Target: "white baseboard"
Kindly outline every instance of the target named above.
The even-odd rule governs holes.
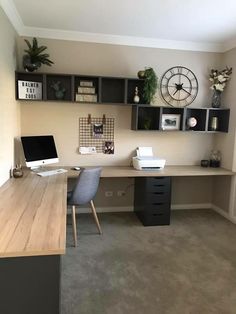
[[[228,212],[225,211],[217,206],[213,204],[212,205],[212,209],[227,219],[233,223],[236,224],[236,217],[231,217]]]
[[[226,212],[213,204],[209,203],[200,203],[198,204],[183,204],[173,205],[171,206],[171,210],[178,210],[199,209],[212,209],[230,221],[236,224],[236,216],[235,218],[230,216],[229,213]],[[116,212],[133,212],[133,206],[115,206],[111,207],[96,207],[96,211],[99,213],[106,213],[111,212],[109,213]],[[88,207],[76,207],[76,213],[91,213],[91,209]]]
[[[171,210],[177,210],[186,209],[184,210],[191,209],[207,209],[212,208],[212,204],[208,203],[201,203],[199,204],[183,204],[173,205],[171,206]],[[118,212],[133,212],[133,206],[114,206],[112,207],[108,206],[106,207],[96,207],[96,211],[99,213]],[[90,213],[91,211],[92,210],[88,207],[77,208],[79,207],[76,208],[76,213]]]
[[[196,204],[178,204],[174,205],[176,204],[171,205],[171,210],[179,210],[196,209],[207,209],[212,208],[212,204],[210,203],[200,203]]]
[[[96,212],[99,213],[117,212],[131,212],[133,211],[133,207],[131,206],[120,206],[108,207],[97,207],[96,205]],[[91,208],[89,207],[81,207],[83,208],[76,207],[76,213],[91,213]]]

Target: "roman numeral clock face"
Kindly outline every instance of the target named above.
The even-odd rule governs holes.
[[[198,82],[196,77],[192,71],[185,67],[180,66],[176,66],[171,68],[165,72],[161,79],[160,86],[161,95],[166,103],[171,106],[176,107],[184,107],[189,105],[193,102],[197,95],[198,91]]]

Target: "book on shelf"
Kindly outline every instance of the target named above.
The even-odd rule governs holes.
[[[83,87],[93,87],[93,81],[89,81],[83,80],[84,81],[80,81],[80,86]]]
[[[80,87],[79,85],[78,89],[78,93],[81,94],[95,94],[95,87]]]
[[[77,93],[76,96],[76,101],[79,102],[97,102],[97,94],[81,94]]]

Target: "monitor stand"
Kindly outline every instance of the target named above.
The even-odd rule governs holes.
[[[36,172],[42,172],[46,171],[45,166],[41,166],[43,165],[39,166],[35,166],[30,168],[31,171]]]

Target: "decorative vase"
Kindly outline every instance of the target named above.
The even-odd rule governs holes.
[[[21,178],[23,175],[23,171],[21,165],[20,166],[16,165],[17,166],[13,169],[12,174],[14,178]]]
[[[55,98],[59,100],[63,100],[65,95],[65,91],[61,90],[57,90],[59,91],[55,91]]]
[[[222,92],[218,90],[214,90],[214,92],[212,98],[212,107],[215,108],[220,108],[221,104],[221,94]]]
[[[138,74],[139,79],[144,79],[145,77],[145,70],[142,70],[138,71],[137,76]]]
[[[134,103],[139,103],[140,99],[139,95],[138,94],[138,88],[136,85],[135,90]]]
[[[23,58],[23,66],[25,70],[25,71],[29,72],[33,72],[37,70],[41,65],[41,63],[39,62],[32,63],[31,60],[31,59],[28,55],[24,55]]]

